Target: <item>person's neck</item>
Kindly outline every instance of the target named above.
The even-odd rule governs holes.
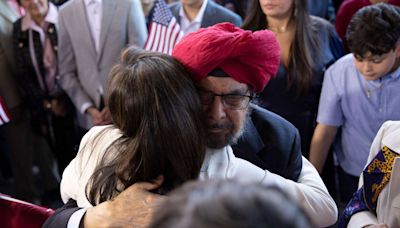
[[[207,1],[205,0],[200,0],[190,5],[186,4],[182,4],[183,9],[186,16],[189,20],[191,22],[195,19],[201,8],[203,3],[203,1]]]
[[[268,25],[267,29],[271,30],[272,31],[277,34],[282,33],[284,33],[288,31],[293,27],[292,24],[293,24],[290,15],[289,17],[279,18],[267,17]]]
[[[400,57],[398,58],[397,58],[394,64],[392,69],[390,70],[388,74],[390,74],[397,70],[400,66]]]
[[[39,26],[42,26],[43,21],[44,23],[45,16],[41,15],[31,15],[32,20]]]

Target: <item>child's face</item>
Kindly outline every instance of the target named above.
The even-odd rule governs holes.
[[[48,9],[48,0],[22,0],[21,3],[21,4],[24,8],[31,16],[36,17],[40,16],[44,18],[47,13]]]
[[[399,66],[400,52],[400,44],[398,44],[395,49],[387,53],[380,55],[373,55],[370,53],[368,53],[363,56],[354,55],[354,62],[357,69],[363,76],[367,80],[376,80],[382,77],[395,70]]]

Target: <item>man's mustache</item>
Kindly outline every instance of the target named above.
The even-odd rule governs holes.
[[[208,123],[207,125],[209,130],[210,129],[228,129],[228,130],[233,128],[233,124],[231,123]]]

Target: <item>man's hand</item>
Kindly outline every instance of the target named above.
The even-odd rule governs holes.
[[[101,227],[136,227],[134,228],[148,227],[154,212],[158,207],[163,198],[161,195],[150,193],[149,190],[157,189],[163,183],[163,178],[161,175],[152,183],[145,182],[141,183],[137,183],[131,186],[122,192],[116,197],[113,200],[104,202],[94,207],[88,209],[84,217],[84,228]]]
[[[111,115],[108,107],[106,107],[100,112],[102,119],[102,123],[100,124],[107,125],[105,124],[110,124],[112,123],[111,119]]]
[[[103,121],[102,116],[100,112],[94,107],[92,106],[90,107],[85,111],[90,115],[91,119],[92,117],[93,125],[101,125],[102,121]]]
[[[51,109],[54,114],[54,115],[63,117],[66,116],[67,112],[66,104],[59,99],[55,98],[56,99],[52,99],[50,103],[51,103]]]
[[[87,114],[88,112],[91,117],[94,125],[104,125],[111,124],[111,115],[109,110],[108,107],[106,107],[102,110],[100,111],[94,107],[92,106],[87,109]]]

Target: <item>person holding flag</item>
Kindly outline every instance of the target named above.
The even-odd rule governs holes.
[[[167,54],[171,54],[174,47],[186,34],[196,31],[200,28],[204,28],[223,22],[230,22],[237,26],[241,26],[242,20],[240,16],[217,4],[212,1],[204,0],[182,1],[174,3],[168,6],[164,0],[156,0],[149,14],[148,37],[143,49],[147,50],[161,52]]]

